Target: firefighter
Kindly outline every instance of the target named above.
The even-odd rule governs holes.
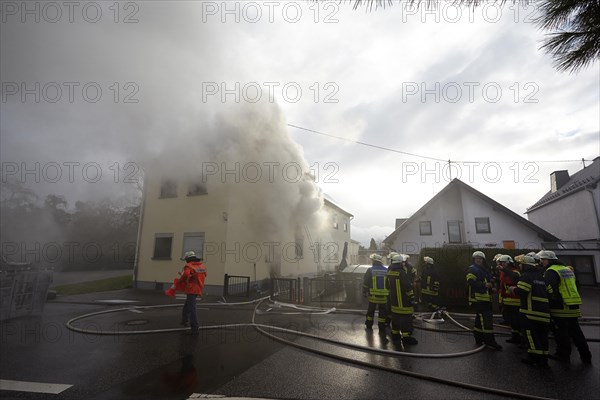
[[[493,288],[494,280],[485,260],[485,254],[480,251],[475,251],[472,255],[472,263],[468,268],[468,272],[466,278],[468,286],[469,304],[475,312],[475,325],[473,330],[475,341],[478,346],[484,344],[488,347],[498,351],[503,349],[495,340],[493,328],[492,293],[495,289]]]
[[[194,251],[187,251],[182,258],[186,263],[180,275],[178,286],[186,295],[186,300],[183,307],[181,324],[185,326],[190,326],[190,334],[195,335],[199,335],[199,324],[197,316],[196,303],[197,297],[202,295],[205,279],[207,274],[207,270],[201,259],[199,259]]]
[[[367,330],[371,330],[374,322],[375,309],[378,308],[378,326],[381,334],[385,334],[386,330],[387,302],[388,292],[385,286],[385,278],[387,270],[383,263],[383,257],[377,254],[373,254],[369,257],[372,261],[372,267],[367,270],[363,279],[363,294],[368,297],[368,307],[365,324]]]
[[[418,344],[417,339],[412,336],[414,330],[412,322],[414,310],[413,306],[414,300],[413,279],[409,273],[411,266],[406,262],[407,258],[402,255],[396,255],[392,257],[392,263],[387,272],[386,281],[386,287],[389,292],[391,311],[391,324],[392,340],[397,341],[401,340],[403,344],[414,345]]]
[[[506,340],[507,343],[518,344],[522,343],[519,322],[520,318],[519,313],[519,308],[521,304],[519,297],[515,292],[509,292],[509,287],[515,287],[521,275],[519,268],[514,263],[513,259],[508,255],[501,255],[497,260],[497,267],[500,272],[500,288],[499,295],[502,299],[502,315],[504,320],[511,328],[511,338]]]
[[[520,260],[523,267],[523,272],[517,284],[508,286],[507,290],[509,294],[515,294],[520,297],[520,307],[519,311],[520,325],[527,344],[528,357],[521,361],[527,364],[534,366],[547,367],[548,349],[548,335],[550,320],[549,297],[552,289],[543,279],[544,272],[543,268],[537,265],[533,257],[525,255]]]
[[[580,305],[582,301],[576,285],[576,279],[573,271],[558,260],[554,252],[543,250],[538,253],[542,267],[546,269],[544,276],[546,283],[552,287],[552,293],[550,299],[550,313],[554,327],[553,328],[557,347],[556,354],[552,357],[566,363],[570,363],[571,346],[570,339],[572,339],[578,350],[581,360],[589,365],[592,356],[585,337],[578,323],[578,319],[581,315]]]
[[[421,294],[422,300],[431,311],[437,310],[439,306],[439,291],[440,283],[438,270],[434,263],[434,260],[430,257],[427,256],[423,259],[425,263],[421,277]]]

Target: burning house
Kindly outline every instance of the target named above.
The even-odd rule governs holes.
[[[311,175],[298,145],[289,138],[283,120],[275,107],[264,107],[257,109],[247,109],[232,118],[217,120],[215,128],[219,134],[209,132],[202,135],[203,145],[197,153],[190,148],[172,163],[160,158],[147,162],[134,274],[135,285],[139,288],[162,289],[170,285],[183,265],[179,258],[187,251],[193,250],[203,258],[208,270],[206,284],[210,293],[217,293],[222,288],[225,274],[250,277],[251,283],[273,277],[290,277],[311,276],[334,271],[342,264],[356,258],[347,251],[355,249],[350,238],[351,214],[322,193]]]

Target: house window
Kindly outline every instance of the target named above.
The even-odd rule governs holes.
[[[348,232],[348,225],[349,224],[345,223],[343,225],[343,230],[344,232]]]
[[[206,185],[201,183],[197,183],[189,185],[187,195],[189,196],[206,195],[207,193]]]
[[[154,248],[153,259],[171,259],[171,254],[173,235],[172,233],[157,233],[155,235]]]
[[[462,243],[461,228],[461,221],[448,221],[447,226],[448,224],[448,239],[449,243]]]
[[[431,221],[420,221],[419,224],[420,235],[423,236],[428,236],[432,235],[432,232]]]
[[[187,232],[189,233],[184,233],[183,240],[182,256],[188,251],[194,251],[199,259],[203,259],[204,232]]]
[[[173,180],[167,179],[169,180],[164,180],[161,185],[160,194],[160,198],[170,198],[177,197],[177,186],[175,181]]]
[[[476,233],[491,233],[489,217],[476,217],[475,220],[476,229]]]
[[[338,222],[338,218],[337,214],[334,214],[333,217],[333,227],[334,229],[338,229],[339,225]]]

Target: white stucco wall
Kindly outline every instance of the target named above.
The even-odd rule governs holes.
[[[560,199],[528,213],[528,219],[532,222],[553,234],[562,240],[572,241],[577,240],[587,240],[600,238],[600,228],[596,213],[596,209],[600,210],[600,186],[598,186],[591,193],[585,189]],[[597,204],[595,209],[594,200]]]

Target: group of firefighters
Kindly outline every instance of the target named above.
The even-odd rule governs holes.
[[[414,330],[412,321],[416,302],[415,292],[419,283],[421,284],[421,293],[423,301],[430,309],[438,309],[439,277],[432,257],[424,257],[425,266],[421,275],[417,277],[417,271],[408,261],[409,255],[392,252],[388,256],[390,263],[387,269],[383,263],[383,256],[376,254],[371,254],[372,267],[368,269],[363,278],[363,294],[367,297],[369,303],[365,323],[367,330],[373,330],[375,310],[378,309],[378,323],[379,333],[385,335],[387,331],[387,326],[391,324],[391,330],[392,340],[412,345],[418,343],[417,339],[412,336]]]
[[[546,250],[516,256],[514,260],[510,256],[497,254],[493,259],[499,272],[499,290],[498,295],[504,321],[511,327],[512,336],[507,342],[527,348],[528,357],[521,360],[526,364],[536,366],[547,367],[549,357],[565,363],[570,363],[572,338],[583,363],[591,363],[591,353],[578,321],[581,314],[580,306],[582,302],[577,286],[576,278],[572,268],[559,261],[554,252]],[[475,340],[478,345],[484,344],[496,350],[502,350],[501,346],[495,341],[493,327],[492,296],[496,291],[496,279],[488,267],[484,252],[477,251],[472,254],[473,261],[466,276],[469,289],[469,303],[475,310],[475,326],[473,330]],[[548,334],[552,330],[556,343],[556,354],[549,355]]]
[[[504,323],[511,327],[511,337],[505,341],[526,349],[528,356],[521,361],[529,365],[547,367],[549,357],[565,363],[570,362],[571,344],[572,339],[584,363],[591,363],[591,353],[584,335],[579,325],[581,299],[573,270],[557,259],[555,252],[544,250],[514,257],[498,254],[492,259],[499,274],[494,274],[487,263],[485,253],[476,250],[472,255],[472,263],[468,268],[466,278],[468,286],[468,301],[475,313],[475,322],[473,332],[476,344],[499,350],[503,348],[494,340],[492,296],[497,292]],[[431,310],[439,309],[440,276],[432,257],[423,257],[424,264],[421,275],[417,277],[417,270],[408,262],[409,256],[404,254],[389,253],[390,265],[386,268],[383,263],[383,256],[376,254],[371,255],[372,264],[363,277],[363,292],[369,302],[365,323],[367,330],[372,330],[376,311],[378,308],[378,325],[380,334],[387,335],[387,327],[391,324],[392,340],[408,344],[418,344],[413,335],[413,322],[414,306],[419,302],[415,293],[420,288],[422,302]],[[556,343],[556,353],[549,356],[548,333],[552,330]]]

